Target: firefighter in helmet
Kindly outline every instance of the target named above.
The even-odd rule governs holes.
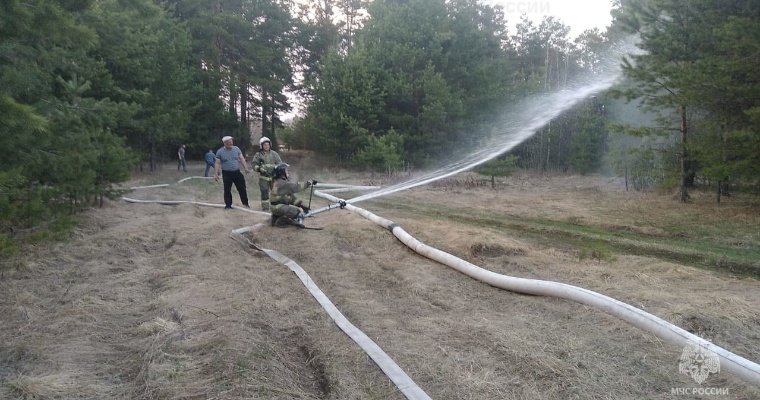
[[[270,200],[272,217],[271,222],[272,226],[281,226],[292,225],[303,227],[303,220],[306,214],[310,211],[308,207],[301,199],[297,198],[296,193],[317,184],[317,180],[313,180],[302,182],[289,182],[288,163],[280,163],[274,168],[272,176],[272,187]]]
[[[260,150],[253,156],[252,161],[253,170],[259,173],[259,187],[261,194],[261,206],[263,211],[270,211],[270,187],[272,179],[272,174],[275,167],[282,162],[281,158],[277,152],[271,149],[271,142],[268,137],[264,136],[259,141]]]

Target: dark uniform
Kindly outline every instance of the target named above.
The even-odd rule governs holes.
[[[290,224],[291,225],[302,226],[304,214],[309,211],[308,207],[295,195],[299,192],[311,186],[311,181],[301,182],[290,182],[280,177],[274,179],[272,191],[270,199],[272,218],[272,225],[282,226]]]
[[[272,194],[269,198],[272,208],[272,226],[294,225],[303,228],[303,220],[305,213],[309,213],[309,207],[303,204],[303,200],[296,197],[297,193],[317,183],[317,181],[295,182],[288,182],[288,169],[289,165],[286,163],[281,163],[276,166],[272,172]]]
[[[263,144],[268,142],[271,148],[271,143],[268,138],[262,137],[260,144],[262,150],[258,152],[254,155],[252,160],[253,170],[259,173],[259,187],[261,195],[261,206],[263,211],[270,211],[270,204],[269,200],[270,194],[270,183],[271,185],[273,171],[276,166],[282,163],[282,161],[278,153],[270,148],[268,151],[263,151]]]

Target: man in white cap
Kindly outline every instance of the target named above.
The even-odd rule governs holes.
[[[224,146],[216,151],[215,172],[215,181],[218,181],[221,175],[223,179],[225,209],[232,209],[232,198],[231,187],[234,184],[239,194],[243,206],[249,208],[245,177],[239,169],[242,164],[246,175],[249,171],[247,163],[241,151],[238,147],[233,145],[233,137],[225,135],[222,139]]]

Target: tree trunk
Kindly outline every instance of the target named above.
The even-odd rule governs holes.
[[[242,84],[240,90],[240,106],[239,108],[241,124],[247,129],[248,127],[248,84]]]
[[[555,69],[556,79],[557,85],[554,87],[560,87],[561,77],[560,58],[559,54],[560,54],[559,48],[555,53]]]
[[[262,89],[261,104],[261,108],[262,130],[262,136],[266,136],[269,132],[268,125],[268,93],[266,89]]]
[[[549,88],[550,60],[550,49],[548,43],[547,44],[546,56],[545,61],[545,83],[544,88],[545,90]]]
[[[275,111],[273,103],[271,108],[270,106],[270,123],[271,125],[270,130],[271,130],[270,134],[271,134],[270,138],[272,141],[272,148],[274,149],[278,149],[279,147],[278,139],[277,139],[275,130],[276,126],[276,118]]]
[[[550,162],[551,150],[550,152],[551,146],[551,130],[552,124],[550,120],[547,127],[547,147],[545,165],[544,170],[547,171],[549,170]]]
[[[680,112],[681,122],[680,130],[681,140],[681,172],[680,197],[680,202],[686,202],[690,198],[687,189],[689,178],[689,162],[687,148],[687,129],[686,110],[685,106],[681,106]]]
[[[235,115],[237,114],[237,100],[238,94],[237,85],[234,77],[230,71],[228,76],[229,110],[230,114]]]
[[[569,54],[566,54],[564,59],[565,63],[565,68],[563,84],[563,88],[566,88],[567,86],[568,75],[569,63]]]
[[[150,158],[149,162],[150,166],[150,172],[152,172],[156,171],[157,162],[156,157],[156,146],[155,141],[151,140],[150,143]]]
[[[144,154],[141,154],[139,160],[138,166],[138,170],[141,172],[143,172],[143,168]],[[139,140],[139,148],[141,149],[145,149],[145,142],[144,137],[141,136]]]
[[[721,125],[720,133],[721,145],[721,160],[724,167],[727,162],[726,147],[727,146],[726,141],[727,141],[725,133],[725,126]],[[717,203],[721,203],[721,196],[726,183],[729,177],[726,176],[721,176],[718,181],[717,194]]]

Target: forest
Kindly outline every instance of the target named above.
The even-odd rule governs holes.
[[[686,203],[692,190],[713,190],[716,200],[734,193],[758,194],[760,182],[760,0],[613,0],[613,22],[607,31],[589,30],[574,38],[560,18],[548,17],[537,23],[523,17],[511,33],[502,9],[474,0],[324,0],[316,2],[272,0],[4,0],[0,6],[0,150],[8,156],[0,159],[0,258],[17,252],[19,243],[65,235],[81,209],[119,194],[119,186],[136,170],[155,170],[161,162],[172,160],[179,144],[188,144],[188,158],[199,159],[225,135],[247,138],[253,125],[275,142],[312,151],[339,167],[385,171],[424,169],[452,151],[466,151],[472,132],[486,130],[497,112],[527,96],[563,88],[574,75],[594,73],[612,46],[634,34],[640,51],[621,58],[624,79],[612,89],[571,108],[484,171],[507,171],[504,165],[535,171],[570,174],[611,173],[625,177],[632,190],[671,189]],[[282,119],[298,105],[303,109],[290,124]],[[252,144],[240,139],[236,144],[250,153]]]

